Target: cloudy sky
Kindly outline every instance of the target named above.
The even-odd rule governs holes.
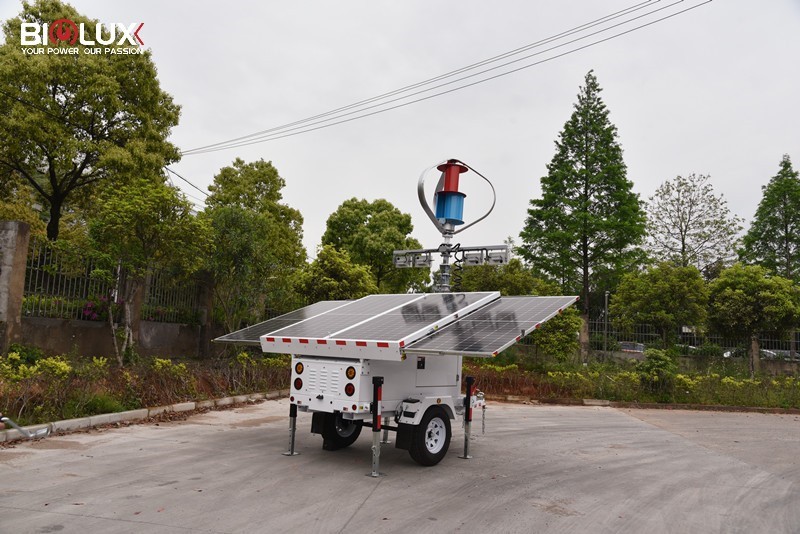
[[[668,1],[524,0],[341,0],[274,1],[144,0],[129,1],[71,0],[80,13],[103,22],[145,22],[140,35],[152,52],[162,86],[182,107],[181,120],[171,139],[184,151],[290,123],[389,92],[558,35],[621,10],[640,6],[629,14],[527,51],[540,54],[514,64],[513,68],[543,62],[493,80],[401,108],[311,132],[229,150],[187,156],[171,167],[204,191],[217,171],[237,158],[271,160],[286,180],[285,201],[303,213],[306,246],[312,256],[330,215],[346,198],[385,198],[413,216],[416,237],[431,248],[441,240],[416,199],[416,184],[421,171],[447,158],[460,158],[491,179],[497,190],[497,207],[488,219],[460,235],[463,245],[491,245],[520,234],[529,200],[539,195],[539,181],[554,153],[554,142],[570,114],[586,72],[594,69],[618,133],[634,189],[646,200],[664,180],[691,173],[709,174],[715,190],[725,195],[732,211],[750,221],[761,195],[761,187],[776,173],[782,154],[789,153],[797,170],[800,166],[800,1],[704,0]],[[466,193],[466,219],[476,218],[490,206],[488,190],[474,177],[461,179]],[[16,0],[0,0],[0,20],[15,16],[22,7]],[[650,22],[654,24],[559,57],[554,57]],[[174,182],[197,200],[204,196],[179,179]],[[464,85],[463,81],[435,91]]]

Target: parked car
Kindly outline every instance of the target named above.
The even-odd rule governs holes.
[[[621,341],[619,344],[621,352],[640,353],[644,353],[645,347],[643,343]]]
[[[740,357],[744,357],[748,356],[748,350],[741,348],[737,348],[728,350],[723,353],[723,358]],[[777,352],[770,350],[764,349],[760,349],[760,359],[777,359],[779,356]]]

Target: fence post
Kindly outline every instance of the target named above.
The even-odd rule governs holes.
[[[22,302],[24,294],[24,284],[30,234],[30,227],[27,223],[15,221],[0,221],[0,354],[6,354],[11,343],[21,340],[22,336],[21,315]]]
[[[201,271],[197,276],[197,309],[199,322],[198,345],[198,357],[205,358],[211,355],[211,340],[213,336],[213,319],[212,315],[213,309],[213,278],[210,272],[206,271]]]

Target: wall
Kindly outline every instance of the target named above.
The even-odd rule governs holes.
[[[21,306],[24,290],[24,281],[30,229],[26,223],[18,222],[0,221],[0,354],[5,353],[9,344],[21,340]]]
[[[114,353],[113,342],[108,324],[104,322],[42,318],[22,317],[22,337],[24,344],[38,347],[50,354],[63,354],[73,352],[89,357],[94,356],[112,357]],[[144,356],[183,357],[197,357],[199,353],[200,327],[170,323],[141,321],[137,352]]]

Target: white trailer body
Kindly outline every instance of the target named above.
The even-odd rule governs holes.
[[[343,418],[350,420],[368,420],[372,417],[371,407],[373,391],[372,376],[379,376],[387,378],[382,389],[381,412],[386,417],[392,417],[397,423],[418,424],[426,408],[435,404],[443,407],[451,419],[462,411],[457,399],[461,398],[461,357],[452,355],[430,356],[411,356],[402,361],[366,360],[321,358],[316,356],[292,355],[292,401],[300,411],[321,412],[341,412]],[[354,378],[347,378],[349,368]]]

